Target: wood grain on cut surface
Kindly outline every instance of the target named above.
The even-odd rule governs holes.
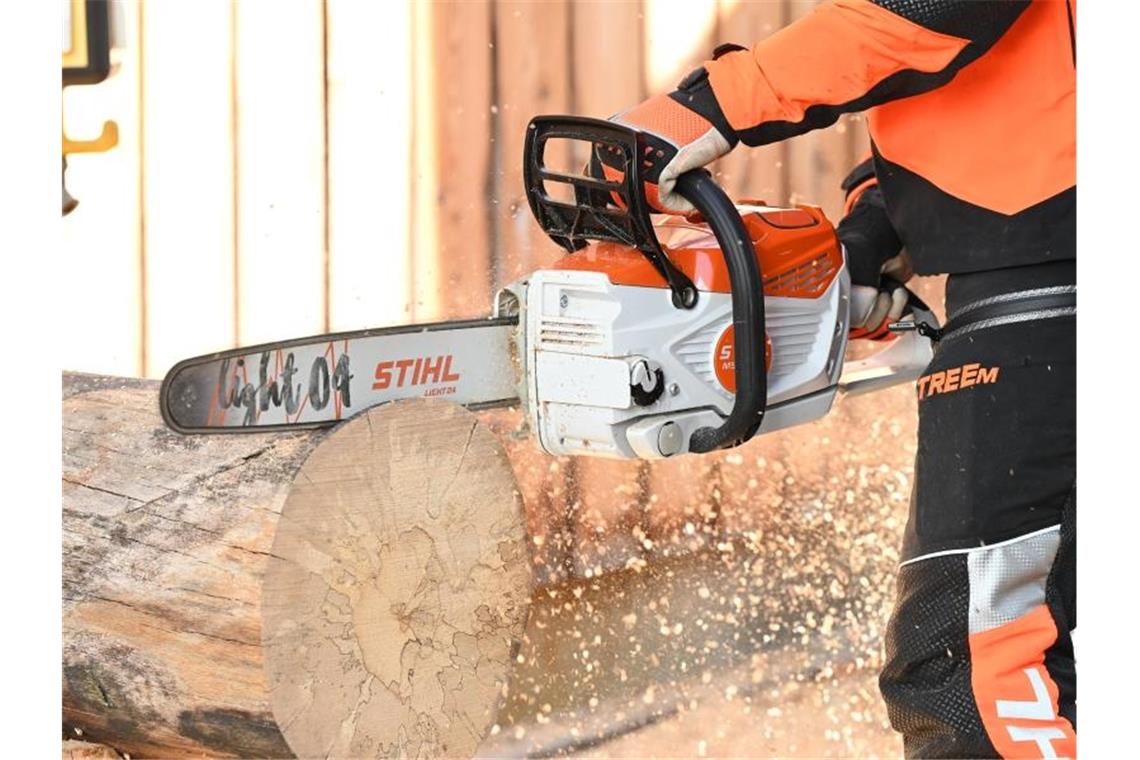
[[[491,432],[473,414],[443,402],[415,401],[373,410],[332,433],[302,466],[284,506],[271,553],[262,598],[265,665],[274,717],[298,756],[375,756],[454,757],[471,755],[494,721],[516,646],[525,625],[530,586],[522,504],[509,463]]]

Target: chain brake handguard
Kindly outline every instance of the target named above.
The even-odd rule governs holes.
[[[636,248],[665,280],[672,293],[676,308],[691,308],[697,304],[698,292],[690,278],[670,261],[657,239],[645,196],[637,158],[648,149],[647,137],[643,132],[612,122],[573,116],[537,116],[528,127],[524,149],[524,186],[531,209],[540,226],[558,245],[571,252],[581,249],[591,240],[618,242]],[[554,171],[545,166],[546,149],[551,138],[587,142],[593,151],[600,147],[615,149],[620,159],[621,179],[616,181],[584,175]],[[546,182],[570,185],[574,191],[574,203],[555,199],[547,191]]]

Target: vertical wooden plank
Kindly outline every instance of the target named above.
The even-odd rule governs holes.
[[[715,46],[718,17],[717,0],[645,0],[644,7],[647,87],[651,95],[672,90],[685,75],[710,57]]]
[[[64,368],[128,376],[143,374],[142,309],[139,186],[140,159],[139,110],[139,5],[123,2],[125,47],[120,54],[118,70],[111,78],[96,86],[69,87],[64,92],[64,126],[71,139],[89,139],[99,134],[105,119],[119,123],[119,145],[107,153],[79,154],[69,158],[67,185],[80,204],[62,223],[62,242],[67,275],[53,283],[70,315],[82,315],[69,320],[68,329],[57,334]]]
[[[352,0],[328,0],[326,8],[327,30],[327,167],[329,262],[328,306],[331,330],[339,331],[411,322],[412,247],[410,230],[412,170],[410,145],[412,140],[412,6],[408,3],[385,4]]]
[[[839,185],[853,163],[848,125],[850,117],[843,117],[832,127],[811,132],[788,141],[788,195],[790,201],[819,205],[833,222],[837,222],[842,212],[843,194]],[[806,15],[818,4],[818,0],[788,0],[788,24]]]
[[[636,1],[613,3],[577,2],[572,6],[571,95],[576,114],[604,119],[635,105],[646,97],[646,73],[644,16],[643,3]]]
[[[323,17],[321,0],[294,0],[285,4],[261,0],[236,1],[236,79],[238,110],[236,116],[238,341],[245,345],[325,330],[324,185],[324,90]]]
[[[229,347],[235,342],[234,281],[234,193],[232,129],[231,35],[232,21],[231,4],[225,0],[203,0],[195,3],[147,3],[143,8],[143,154],[146,270],[146,375],[159,377],[180,358]]]
[[[416,269],[417,291],[431,291],[433,304],[432,318],[455,318],[481,316],[490,313],[492,299],[491,214],[490,202],[492,143],[492,4],[484,0],[427,3],[423,17],[431,26],[422,30],[417,43],[433,46],[430,71],[417,70],[417,103],[431,110],[431,130],[417,121],[417,139],[425,150],[417,150],[416,180],[427,185],[417,196],[423,205],[417,208]],[[433,236],[418,237],[418,233],[429,225],[436,230]],[[431,160],[426,167],[418,161],[429,151]]]
[[[783,142],[754,148],[740,145],[728,156],[717,162],[713,169],[718,181],[733,198],[760,199],[772,204],[782,203],[786,197],[785,178],[785,165],[787,149]],[[784,12],[782,0],[719,0],[716,44],[733,43],[750,47],[782,27]]]
[[[436,196],[439,189],[438,150],[434,137],[437,130],[438,118],[434,96],[436,60],[447,55],[446,51],[437,50],[433,32],[433,3],[413,3],[412,23],[413,33],[413,79],[412,100],[413,136],[411,147],[413,172],[411,221],[413,258],[410,307],[412,316],[418,321],[429,321],[439,313],[438,264],[438,207]]]
[[[615,3],[577,2],[571,8],[571,44],[569,62],[572,66],[570,101],[576,115],[606,119],[641,102],[646,97],[645,42],[643,3],[639,0]],[[573,169],[582,166],[589,160],[589,146],[583,143],[574,143],[570,165]]]
[[[559,257],[561,250],[548,239],[534,221],[525,197],[522,178],[523,150],[526,126],[532,117],[539,114],[564,113],[569,110],[569,41],[570,3],[566,0],[537,3],[520,0],[502,0],[495,3],[497,102],[493,104],[497,119],[496,146],[498,153],[498,172],[495,185],[494,214],[498,244],[494,280],[497,288]],[[564,166],[570,157],[553,145],[546,155],[551,163]]]

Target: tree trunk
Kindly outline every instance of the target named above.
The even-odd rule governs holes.
[[[522,504],[509,463],[493,434],[472,413],[442,401],[398,402],[360,415],[332,431],[184,437],[166,430],[157,414],[157,384],[68,376],[64,381],[63,492],[63,720],[67,727],[131,755],[346,756],[461,756],[471,754],[494,722],[529,605],[530,577]]]

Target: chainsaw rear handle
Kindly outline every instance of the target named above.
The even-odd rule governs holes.
[[[691,280],[668,259],[656,237],[640,173],[641,159],[649,145],[643,132],[612,122],[575,116],[537,116],[529,124],[524,149],[524,183],[530,207],[541,228],[557,243],[572,253],[591,240],[615,241],[637,248],[669,284],[676,308],[693,308],[699,296]],[[732,410],[720,427],[700,427],[690,436],[689,451],[699,453],[737,445],[751,438],[761,425],[767,402],[767,375],[764,352],[765,312],[760,268],[750,237],[733,202],[705,170],[693,170],[678,177],[676,190],[700,212],[719,244],[729,272],[735,341],[735,380],[737,389]],[[565,139],[589,142],[592,150],[607,149],[616,154],[622,168],[619,180],[553,171],[545,166],[545,149],[549,139]],[[572,186],[575,202],[555,199],[546,190],[547,181]]]

